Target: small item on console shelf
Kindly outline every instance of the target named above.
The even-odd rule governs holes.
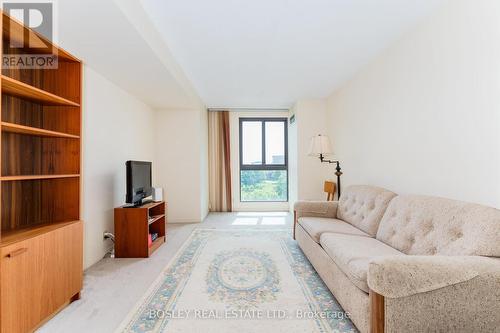
[[[163,188],[155,187],[153,189],[153,201],[155,202],[159,202],[163,201]]]

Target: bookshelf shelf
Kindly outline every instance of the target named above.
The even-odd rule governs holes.
[[[48,137],[70,138],[77,139],[81,138],[77,135],[74,135],[60,132],[43,129],[34,127],[15,124],[7,122],[1,122],[2,131],[7,132],[21,134]]]
[[[78,174],[58,174],[56,175],[26,175],[12,176],[8,176],[0,177],[1,182],[2,181],[17,181],[36,180],[51,179],[72,178],[76,178],[81,176]]]
[[[79,107],[79,104],[43,90],[22,82],[2,74],[1,79],[2,94],[4,94],[22,98],[36,102],[45,105],[51,105],[70,106]]]

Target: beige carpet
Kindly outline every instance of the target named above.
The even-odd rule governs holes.
[[[117,331],[122,332],[279,332],[356,332],[355,328],[340,307],[291,237],[290,229],[261,230],[255,228],[235,230],[196,229],[175,257]]]

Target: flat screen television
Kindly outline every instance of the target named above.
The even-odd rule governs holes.
[[[148,197],[152,195],[152,162],[136,161],[126,161],[126,183],[127,189],[126,198],[126,202],[135,206],[141,205],[143,203],[143,199]]]

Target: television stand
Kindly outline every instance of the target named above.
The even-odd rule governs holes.
[[[162,244],[166,242],[166,226],[167,222],[166,217],[166,204],[163,200],[162,202],[152,202],[146,203],[140,206],[133,207],[123,206],[115,208],[114,212],[115,242],[115,258],[147,258],[153,254]],[[148,242],[149,234],[157,234],[158,236],[149,246]]]

